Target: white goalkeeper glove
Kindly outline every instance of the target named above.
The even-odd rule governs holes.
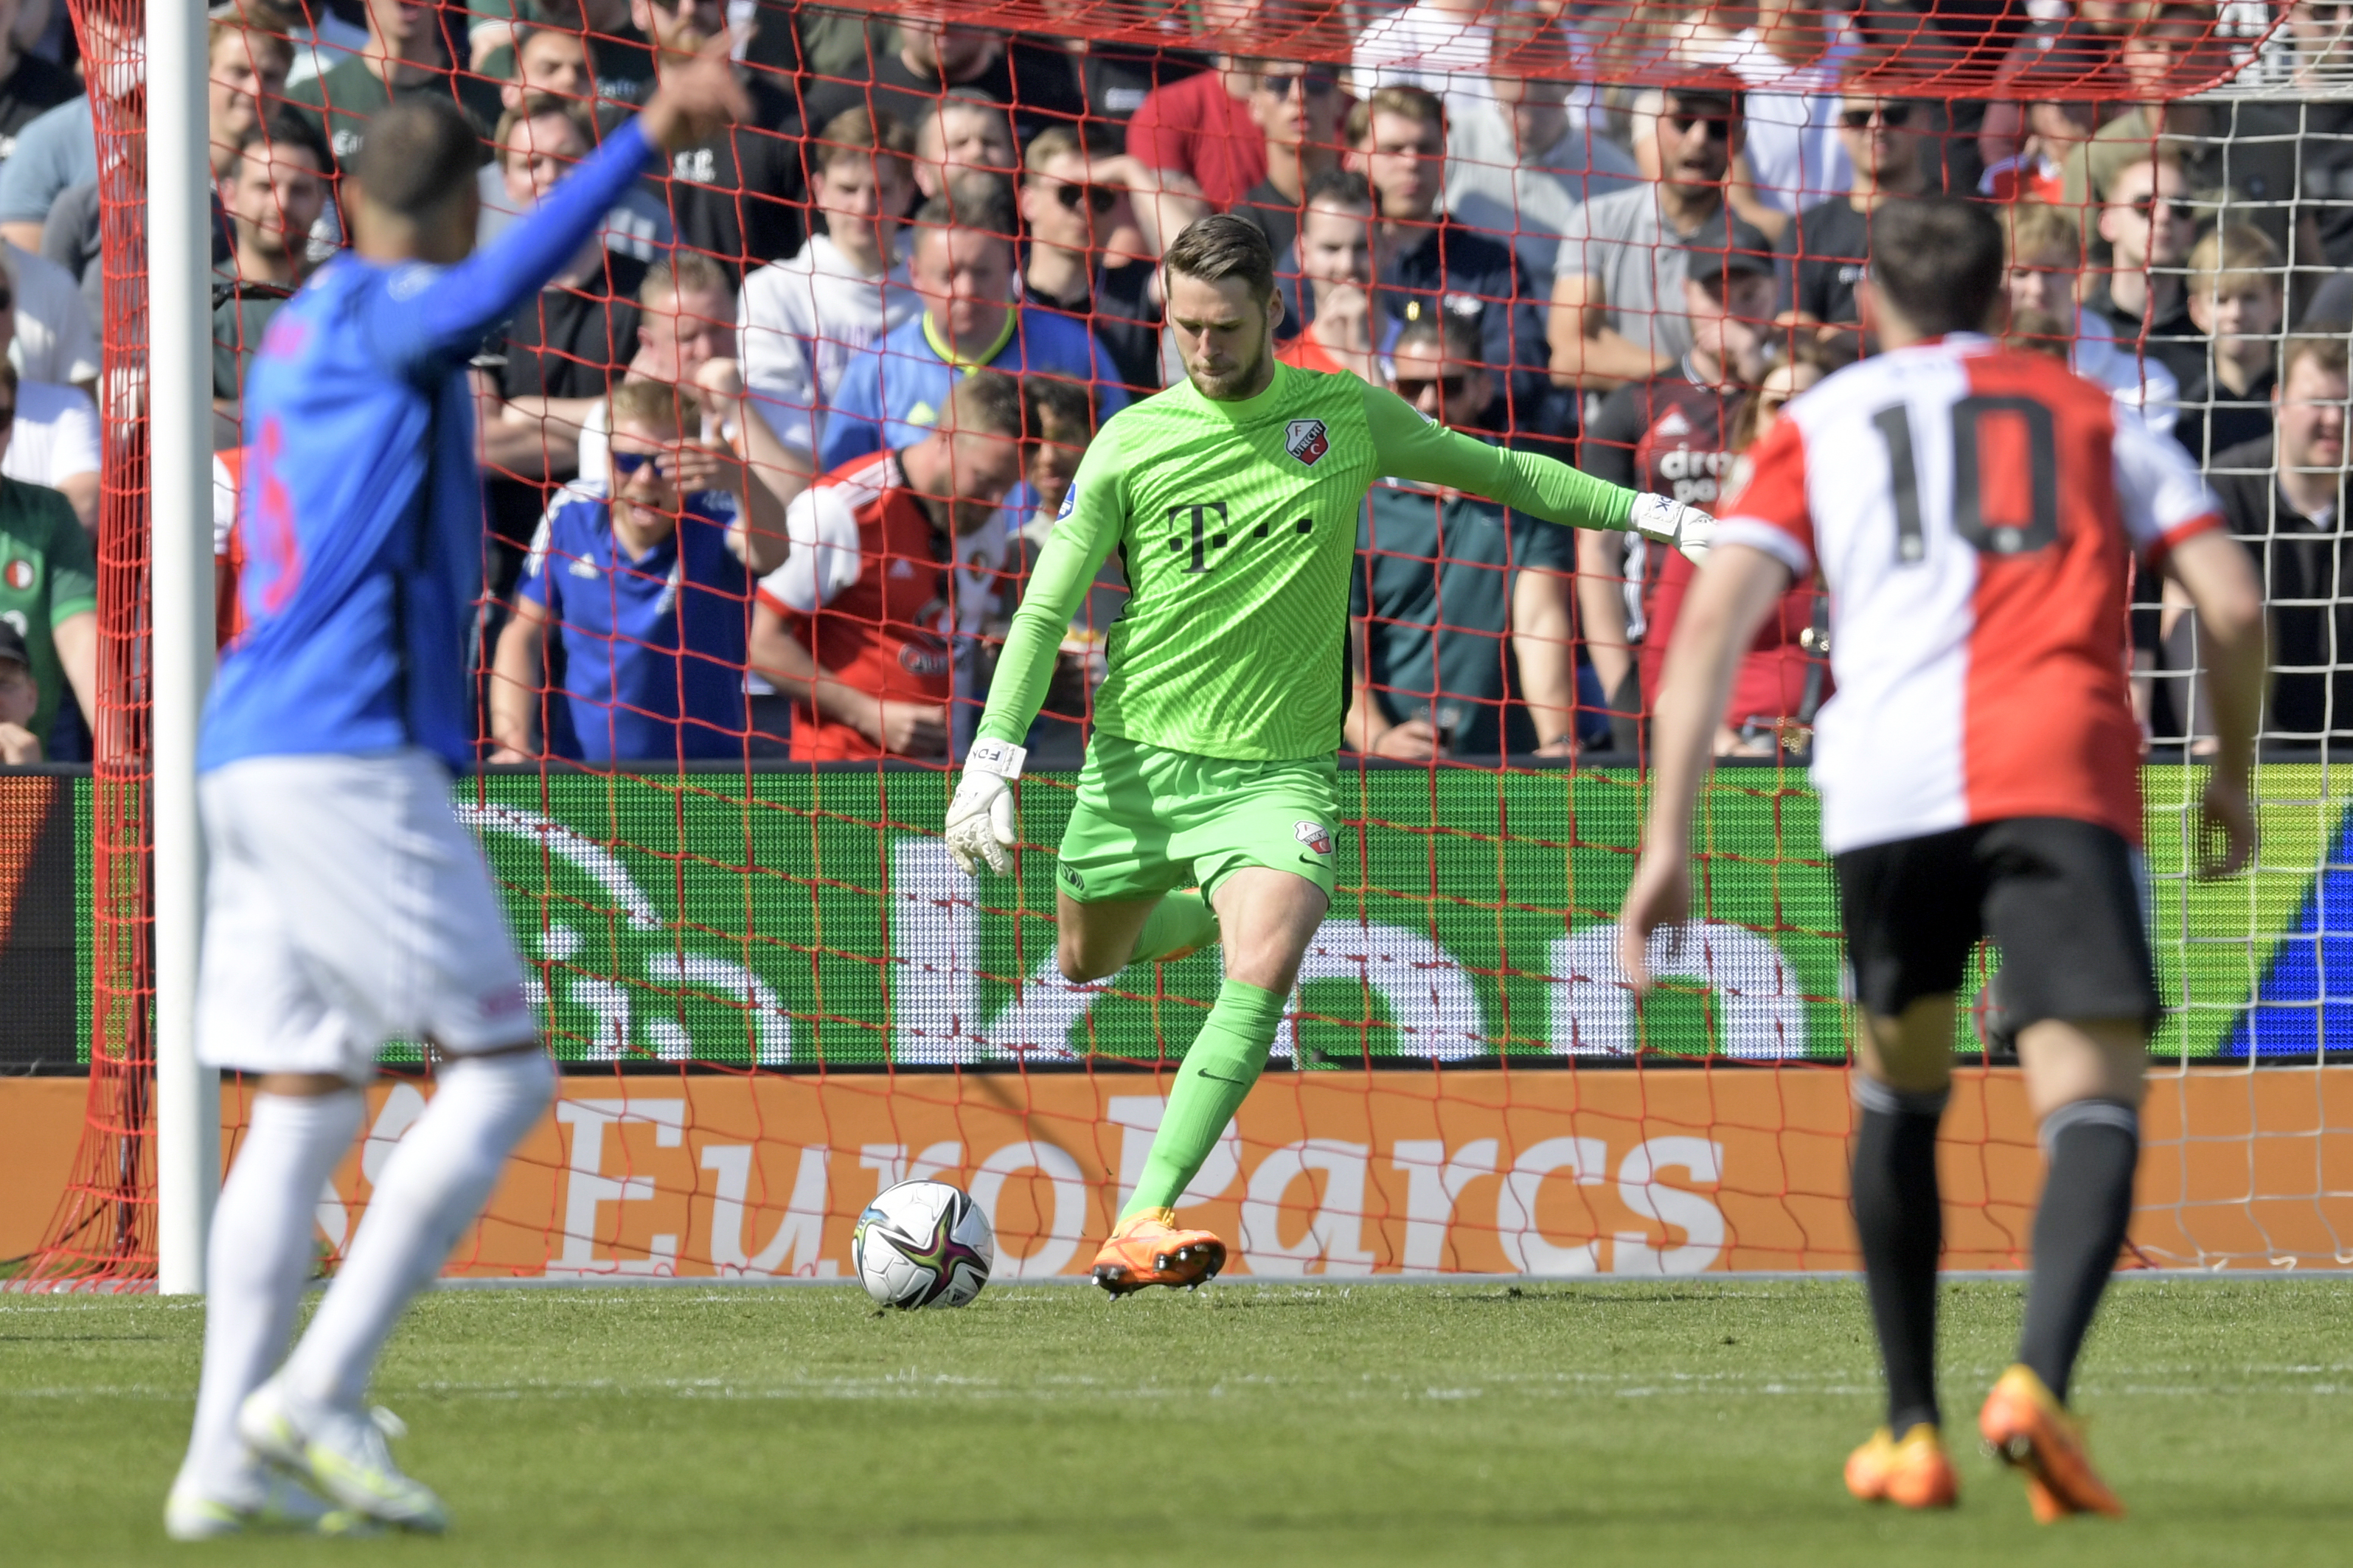
[[[1013,865],[1011,851],[1018,842],[1016,805],[1010,784],[1020,776],[1027,752],[1023,747],[995,740],[979,740],[973,745],[945,815],[945,840],[954,861],[967,874],[976,876],[983,863],[998,875],[1009,875]]]
[[[1635,498],[1629,526],[1643,537],[1672,546],[1696,565],[1704,561],[1713,542],[1717,521],[1710,514],[1658,494],[1641,493]]]

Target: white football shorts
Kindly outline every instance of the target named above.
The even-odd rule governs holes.
[[[392,1038],[427,1039],[453,1055],[499,1049],[531,1042],[538,1028],[524,993],[523,973],[484,854],[450,809],[451,773],[436,755],[411,748],[379,752],[256,757],[204,774],[198,792],[208,858],[197,1011],[197,1056],[206,1066],[251,1072],[328,1073],[364,1085],[382,1045]]]

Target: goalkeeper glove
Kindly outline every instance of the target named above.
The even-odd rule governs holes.
[[[1695,564],[1704,561],[1712,544],[1717,520],[1709,514],[1657,494],[1641,493],[1634,500],[1629,526],[1646,539],[1670,544]]]
[[[1023,747],[994,740],[980,740],[973,745],[946,813],[945,839],[952,857],[964,872],[976,876],[983,861],[997,875],[1008,875],[1012,868],[1011,849],[1019,842],[1015,801],[1010,786],[1020,775],[1027,751]]]

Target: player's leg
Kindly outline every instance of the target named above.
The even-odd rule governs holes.
[[[248,1125],[216,1207],[208,1239],[205,1345],[191,1442],[166,1505],[166,1530],[177,1539],[204,1539],[257,1528],[345,1529],[356,1522],[268,1468],[237,1431],[238,1408],[284,1357],[301,1293],[315,1267],[315,1214],[322,1188],[359,1132],[365,1107],[360,1087],[372,1069],[373,1047],[353,1049],[350,1026],[309,982],[290,933],[269,851],[304,825],[280,812],[269,765],[245,765],[206,779],[202,795],[209,865],[197,1010],[198,1052],[206,1065],[259,1075]]]
[[[442,1064],[433,1099],[385,1167],[341,1270],[283,1370],[246,1401],[239,1428],[263,1455],[305,1472],[346,1507],[409,1529],[439,1530],[448,1521],[438,1497],[397,1468],[363,1399],[377,1355],[413,1294],[431,1280],[460,1234],[479,1215],[512,1149],[545,1111],[554,1080],[522,992],[522,974],[482,854],[448,810],[447,770],[419,752],[394,758],[352,759],[358,796],[372,809],[365,831],[353,832],[350,870],[373,879],[373,893],[341,887],[341,900],[317,900],[312,959],[397,1034],[426,1035],[440,1047]],[[345,925],[357,914],[367,921],[364,952]]]
[[[1849,1458],[1845,1479],[1856,1496],[1914,1507],[1948,1506],[1957,1496],[1957,1479],[1942,1445],[1936,1377],[1936,1286],[1941,1244],[1941,1201],[1936,1165],[1936,1137],[1949,1092],[1956,988],[1978,930],[1963,834],[1946,834],[1869,847],[1839,856],[1838,869],[1861,1017],[1856,1037],[1856,1126],[1851,1190],[1868,1296],[1887,1382],[1886,1424]]]
[[[1196,889],[1149,898],[1082,900],[1061,887],[1057,895],[1057,960],[1061,974],[1075,984],[1108,978],[1134,963],[1175,960],[1218,941],[1217,920],[1205,897]]]
[[[2033,1269],[2016,1364],[1999,1382],[1979,1416],[1986,1440],[2027,1472],[2036,1516],[2045,1521],[2082,1510],[2120,1515],[2123,1506],[2093,1468],[2066,1402],[2073,1369],[2126,1234],[2131,1209],[2148,1026],[2158,1011],[2137,858],[2123,839],[2105,828],[2053,819],[2021,819],[2000,825],[1986,844],[1997,873],[1989,910],[2005,952],[2005,1004],[2015,1020],[2031,1101],[2039,1119],[2047,1172],[2033,1233]]]

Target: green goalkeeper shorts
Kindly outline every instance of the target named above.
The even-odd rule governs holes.
[[[1314,881],[1329,899],[1334,889],[1338,816],[1336,757],[1273,761],[1236,761],[1177,752],[1097,731],[1089,746],[1071,816],[1061,838],[1056,880],[1059,889],[1079,902],[1143,899],[1197,885],[1209,894],[1229,872],[1250,865],[1292,872]]]

